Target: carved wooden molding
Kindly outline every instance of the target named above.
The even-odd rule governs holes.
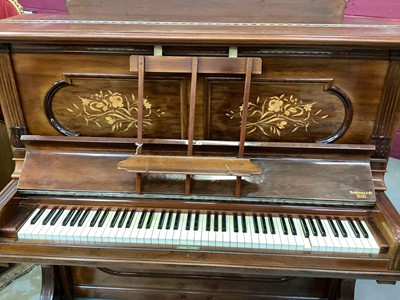
[[[376,145],[376,150],[374,156],[378,158],[388,158],[390,153],[390,137],[392,133],[392,129],[394,125],[396,113],[399,109],[400,105],[400,60],[393,60],[390,64],[387,74],[383,93],[377,119],[375,123],[374,133],[371,138],[371,143]]]
[[[25,128],[21,131],[25,132],[26,132],[25,121],[19,99],[19,96],[17,91],[16,80],[14,74],[10,57],[8,53],[2,52],[0,55],[0,101],[1,107],[3,111],[6,124],[8,128],[18,128],[17,132],[21,132],[20,129]],[[12,145],[15,147],[23,147],[18,138],[12,138]]]
[[[11,126],[10,129],[11,130],[10,137],[10,141],[12,146],[17,148],[21,148],[25,147],[22,141],[21,140],[21,136],[27,134],[27,130],[26,126]]]

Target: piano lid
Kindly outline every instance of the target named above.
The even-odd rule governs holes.
[[[193,19],[184,21],[171,19],[147,19],[139,16],[127,18],[115,17],[51,15],[39,14],[35,15],[22,15],[6,19],[0,20],[0,40],[4,41],[33,42],[56,42],[65,43],[66,39],[70,42],[95,43],[124,43],[129,42],[165,44],[208,45],[212,44],[241,46],[248,45],[313,45],[334,45],[338,46],[355,45],[365,46],[372,45],[383,47],[389,47],[400,43],[400,22],[396,20],[373,18],[345,18],[341,21],[329,23],[326,19],[315,22],[308,20],[292,22],[279,16],[278,20],[270,21],[266,19],[257,21],[241,20],[203,19],[199,20]]]
[[[26,156],[19,182],[19,192],[27,194],[81,196],[93,196],[135,198],[176,199],[195,201],[231,201],[329,205],[374,205],[375,197],[369,157],[375,146],[367,145],[347,145],[300,143],[274,143],[246,142],[245,158],[262,170],[260,174],[253,174],[242,178],[242,188],[240,197],[235,197],[235,187],[236,177],[227,175],[193,175],[192,180],[193,184],[189,195],[185,195],[185,175],[171,172],[162,174],[146,172],[142,173],[142,194],[138,195],[135,190],[136,180],[135,174],[118,168],[118,164],[134,154],[136,139],[114,138],[24,136],[23,140],[27,149]],[[144,139],[144,150],[140,157],[144,159],[150,154],[161,155],[166,159],[185,154],[187,140],[166,140]],[[234,158],[239,142],[205,141],[194,141],[196,157],[214,156]]]

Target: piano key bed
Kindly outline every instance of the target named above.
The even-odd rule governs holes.
[[[227,212],[190,210],[158,209],[120,209],[76,207],[72,208],[58,207],[37,207],[18,231],[18,240],[43,241],[50,241],[58,243],[87,244],[101,245],[116,244],[158,246],[187,250],[199,250],[203,248],[220,248],[228,250],[242,249],[263,250],[287,250],[308,252],[341,253],[361,253],[372,254],[384,251],[378,243],[365,220],[359,218],[297,215],[271,213]]]

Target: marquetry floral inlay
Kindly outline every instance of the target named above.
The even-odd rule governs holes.
[[[127,96],[120,93],[107,90],[106,92],[100,91],[97,93],[90,96],[90,98],[78,96],[81,101],[77,104],[72,102],[73,107],[66,109],[77,118],[83,118],[87,125],[93,123],[99,127],[101,127],[105,124],[111,127],[111,131],[126,131],[133,126],[137,128],[138,122],[137,116],[138,106],[138,102],[134,94]],[[152,125],[152,116],[160,117],[165,113],[158,109],[154,109],[149,100],[145,97],[143,105],[143,127],[150,126]]]
[[[329,118],[327,114],[323,114],[321,109],[314,108],[316,102],[306,103],[292,95],[288,97],[284,94],[279,96],[275,96],[262,100],[258,97],[255,102],[249,102],[248,111],[248,118],[246,126],[248,134],[255,132],[259,132],[266,136],[281,136],[283,131],[289,131],[289,133],[293,133],[302,128],[307,132],[308,128],[313,124],[317,124],[323,119]],[[242,119],[243,105],[241,105],[237,112],[231,111],[225,114],[232,119]]]

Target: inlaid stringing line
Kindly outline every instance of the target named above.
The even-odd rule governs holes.
[[[164,26],[168,25],[177,26],[187,25],[188,26],[224,26],[247,27],[299,27],[318,28],[322,27],[335,28],[400,28],[400,25],[388,25],[366,24],[319,24],[297,23],[243,23],[221,22],[180,22],[158,21],[126,21],[120,20],[116,21],[108,20],[36,20],[30,20],[2,19],[0,23],[17,23],[62,24],[101,25],[99,24],[110,25],[160,25]]]

